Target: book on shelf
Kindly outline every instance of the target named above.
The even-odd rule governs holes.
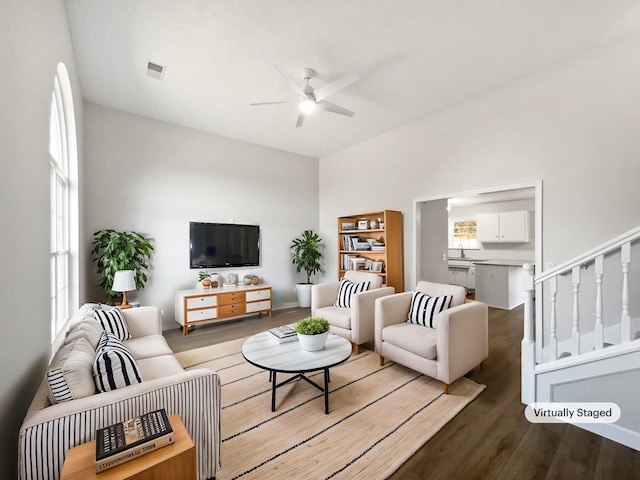
[[[272,339],[276,340],[280,343],[284,343],[298,340],[297,339],[297,334],[295,330],[292,326],[288,325],[284,325],[282,326],[273,328],[270,330],[268,332]]]
[[[96,431],[96,472],[98,473],[116,466],[174,442],[174,434],[165,409],[159,409],[136,417],[132,419],[114,424]]]

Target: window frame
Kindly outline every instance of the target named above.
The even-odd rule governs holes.
[[[475,215],[464,215],[466,216],[452,217],[448,217],[448,249],[456,249],[460,248],[460,241],[456,241],[454,233],[455,225],[456,222],[476,222],[476,234],[477,236],[477,219]],[[463,249],[480,249],[479,243],[476,237],[471,244],[471,239],[467,238],[466,242],[462,242]]]
[[[70,317],[72,307],[78,303],[79,251],[79,211],[78,204],[76,128],[71,87],[66,67],[60,62],[54,77],[50,109],[49,154],[50,182],[50,294],[51,307],[50,330],[52,344],[58,343]]]

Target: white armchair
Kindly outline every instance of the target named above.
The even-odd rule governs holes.
[[[355,354],[359,354],[359,345],[374,340],[374,305],[377,298],[395,293],[395,289],[391,287],[382,287],[382,277],[375,274],[358,271],[347,271],[343,277],[355,283],[370,281],[369,290],[352,295],[350,308],[346,308],[334,306],[338,295],[340,282],[320,284],[312,286],[311,301],[311,315],[325,318],[331,325],[330,331],[347,339],[352,343]]]
[[[411,304],[413,292],[400,293],[380,298],[375,302],[375,350],[380,356],[380,365],[384,365],[385,359],[389,359],[442,382],[444,393],[448,393],[448,386],[484,361],[488,356],[488,306],[482,302],[466,300],[466,288],[459,286],[419,281],[415,289],[433,297],[452,295],[450,307],[437,314],[437,325],[435,329],[407,322]]]

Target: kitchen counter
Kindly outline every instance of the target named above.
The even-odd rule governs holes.
[[[527,261],[503,260],[489,261],[475,264],[475,274],[476,278],[475,293],[475,299],[484,303],[492,307],[510,310],[523,303],[525,298],[522,279],[523,275],[522,265]]]
[[[485,265],[502,266],[517,267],[521,267],[527,263],[534,263],[533,259],[532,261],[523,260],[511,260],[505,259],[503,260],[488,260],[473,262],[477,265]]]

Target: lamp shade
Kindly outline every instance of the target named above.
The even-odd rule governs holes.
[[[115,272],[112,288],[113,291],[122,292],[132,291],[136,289],[134,274],[134,270],[121,270]]]

